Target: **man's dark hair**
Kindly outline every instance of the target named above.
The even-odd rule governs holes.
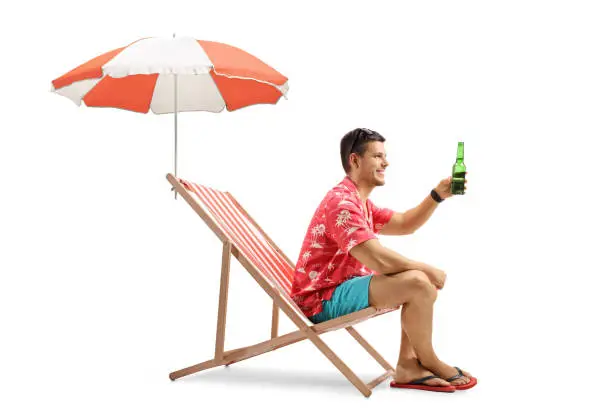
[[[349,132],[345,135],[343,137],[340,144],[340,150],[342,165],[346,173],[348,174],[350,170],[349,157],[351,153],[356,153],[362,158],[367,149],[367,145],[369,142],[376,141],[385,142],[385,138],[377,132],[366,128],[358,128]]]

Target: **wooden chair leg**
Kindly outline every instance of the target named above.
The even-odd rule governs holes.
[[[347,328],[348,332],[387,370],[383,374],[367,384],[358,377],[329,347],[311,327],[308,327],[255,345],[224,352],[221,358],[217,358],[176,371],[170,374],[170,379],[174,380],[179,378],[185,376],[222,365],[227,365],[253,357],[304,340],[308,338],[364,396],[369,397],[372,389],[388,378],[394,375],[395,371],[373,347],[352,327]]]
[[[393,367],[368,343],[356,330],[354,327],[351,326],[346,328],[346,329],[357,341],[381,366],[387,370],[395,371]]]
[[[227,311],[227,304],[229,281],[229,272],[230,266],[232,245],[228,240],[223,243],[221,276],[218,312],[217,327],[215,351],[215,360],[218,364],[223,360],[225,332]]]
[[[271,334],[271,338],[273,339],[277,337],[278,337],[278,329],[279,311],[279,307],[275,304],[273,304],[272,323]]]
[[[322,339],[309,328],[308,327],[306,334],[313,343],[341,372],[364,396],[368,398],[371,394],[371,388],[361,380],[327,345]]]
[[[306,339],[306,335],[298,329],[297,331],[269,340],[250,346],[224,352],[221,359],[214,359],[201,363],[170,373],[170,379],[173,380],[211,368],[223,365],[227,365],[269,352]]]
[[[223,364],[224,361],[218,362],[214,359],[206,362],[197,364],[174,372],[170,373],[169,378],[174,381],[179,378],[205,370],[211,368],[219,366]]]

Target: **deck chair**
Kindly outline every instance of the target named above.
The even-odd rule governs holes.
[[[204,370],[222,365],[226,366],[306,339],[310,340],[364,396],[369,397],[372,389],[394,374],[394,369],[352,326],[358,323],[399,308],[379,310],[369,307],[360,311],[318,324],[313,324],[293,301],[290,296],[294,269],[294,265],[234,198],[229,192],[223,192],[184,180],[175,178],[172,174],[168,174],[167,179],[173,185],[173,190],[179,193],[223,243],[219,301],[215,350],[213,359],[170,373],[170,379],[174,380]],[[232,254],[261,287],[273,300],[271,336],[270,340],[234,350],[225,350],[224,346],[230,259]],[[346,329],[351,335],[385,370],[383,374],[367,383],[361,380],[330,348],[321,338],[321,334],[343,328]],[[279,308],[297,326],[298,330],[284,335],[278,336],[278,326]]]

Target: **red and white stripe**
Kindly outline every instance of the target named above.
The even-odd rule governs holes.
[[[220,112],[225,108],[231,111],[250,105],[264,103],[273,104],[288,92],[288,81],[286,77],[254,56],[238,48],[226,44],[183,37],[179,38],[146,38],[96,57],[52,81],[54,91],[72,100],[78,105],[83,101],[87,106],[112,107],[145,113],[150,110],[157,114],[175,112],[175,78],[177,85],[177,112],[192,111]]]
[[[195,194],[217,225],[238,249],[241,253],[245,255],[262,274],[267,281],[275,287],[282,289],[285,295],[290,295],[293,279],[293,268],[262,234],[257,226],[252,223],[244,212],[229,194],[184,180],[180,182],[190,191]]]

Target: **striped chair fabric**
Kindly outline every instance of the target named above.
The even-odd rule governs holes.
[[[287,261],[271,244],[247,215],[230,193],[217,190],[181,179],[181,183],[186,189],[195,194],[217,225],[231,242],[240,252],[246,256],[272,286],[282,289],[287,296],[290,294],[293,280],[293,268]]]

